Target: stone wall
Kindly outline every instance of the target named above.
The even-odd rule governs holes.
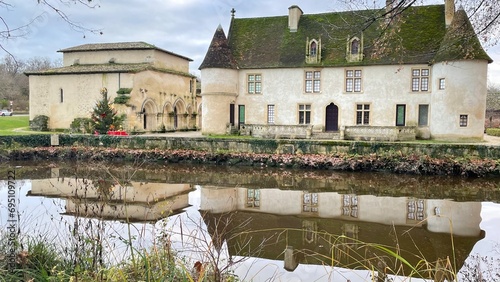
[[[416,127],[380,126],[350,126],[345,128],[345,134],[344,132],[345,139],[349,140],[386,141],[410,141],[416,139]]]
[[[59,145],[64,146],[72,146],[76,145],[114,147],[136,149],[151,149],[190,150],[205,151],[214,153],[221,152],[257,153],[272,154],[276,153],[297,154],[356,154],[360,155],[381,154],[390,152],[405,155],[426,155],[432,157],[445,157],[449,156],[500,159],[500,146],[487,145],[479,143],[475,144],[459,144],[439,143],[430,144],[399,142],[380,142],[324,140],[263,139],[217,138],[202,137],[194,138],[170,137],[149,137],[133,136],[125,137],[103,136],[81,136],[60,135]]]
[[[199,137],[195,138],[189,137],[131,136],[122,137],[116,136],[70,135],[66,134],[56,135],[46,135],[8,136],[0,136],[0,149],[7,150],[26,147],[30,148],[54,146],[67,147],[94,147],[136,149],[181,150],[189,150],[204,151],[212,153],[222,153],[229,152],[233,153],[274,154],[346,154],[366,155],[375,154],[387,154],[427,156],[438,158],[454,156],[455,157],[472,157],[494,159],[500,159],[500,146],[481,143],[471,144],[464,144],[436,143],[428,144],[413,142],[381,142],[326,140],[261,139],[221,138]]]

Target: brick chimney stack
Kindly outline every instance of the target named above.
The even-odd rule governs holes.
[[[445,23],[447,27],[450,25],[453,19],[455,12],[455,4],[454,0],[445,0]]]

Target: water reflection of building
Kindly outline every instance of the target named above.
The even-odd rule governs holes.
[[[340,194],[336,192],[323,192],[313,193],[306,191],[271,189],[224,188],[203,186],[201,190],[201,208],[204,219],[212,236],[223,236],[227,241],[231,255],[253,255],[247,251],[253,249],[261,257],[271,259],[283,259],[284,250],[292,248],[301,255],[298,259],[301,263],[324,264],[332,264],[327,260],[333,256],[339,261],[348,265],[369,259],[357,256],[344,247],[350,243],[361,242],[374,243],[386,246],[397,246],[407,254],[421,254],[427,261],[434,261],[439,258],[456,257],[458,266],[462,264],[476,242],[484,236],[479,226],[481,206],[481,202],[456,202],[448,200],[422,199],[407,197],[379,197],[372,195]],[[220,218],[231,226],[225,230],[236,230],[230,234],[220,234]],[[239,235],[242,226],[252,231],[252,242],[245,242],[249,235]],[[422,258],[411,255],[409,261],[416,264]],[[273,243],[263,247],[267,239]],[[238,248],[246,245],[246,250]],[[378,256],[374,252],[368,256]],[[288,230],[283,233],[276,230]],[[249,234],[243,230],[242,234]]]
[[[133,221],[155,221],[179,212],[189,206],[188,197],[188,193],[193,190],[192,185],[188,184],[154,183],[149,183],[134,181],[127,182],[126,185],[122,185],[111,183],[100,183],[85,179],[71,178],[50,178],[46,179],[32,180],[32,188],[28,195],[50,197],[65,198],[66,206],[66,210],[64,214],[77,216],[92,217],[107,219]]]
[[[313,193],[305,191],[270,189],[237,188],[221,189],[205,186],[201,191],[201,209],[215,213],[220,213],[234,211],[243,211],[281,215],[288,215],[305,216],[315,218],[327,218],[358,222],[367,222],[401,226],[425,226],[429,231],[450,233],[453,229],[453,234],[463,236],[479,236],[481,231],[479,227],[481,206],[481,202],[456,202],[448,200],[432,199],[420,199],[408,197],[379,197],[371,195],[342,194],[334,192],[325,192]]]

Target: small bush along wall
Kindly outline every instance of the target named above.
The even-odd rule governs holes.
[[[500,136],[500,128],[487,128],[486,131],[487,134],[493,136]]]
[[[38,115],[31,121],[30,122],[30,129],[34,131],[48,131],[48,125],[49,117],[44,115]]]

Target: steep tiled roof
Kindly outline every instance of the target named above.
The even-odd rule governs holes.
[[[172,70],[159,68],[149,63],[141,63],[137,64],[91,64],[75,65],[56,68],[40,71],[29,72],[25,72],[26,75],[52,75],[75,74],[84,74],[107,73],[135,73],[148,70],[152,70],[161,72],[181,75],[191,77],[196,77],[188,73],[177,72]]]
[[[434,59],[435,62],[439,62],[455,60],[472,59],[483,59],[492,62],[492,59],[487,54],[482,47],[469,20],[465,11],[462,9],[456,12],[452,22],[447,31],[445,36],[442,41],[440,49]]]
[[[233,57],[230,49],[228,45],[227,39],[223,30],[220,24],[214,35],[210,45],[203,62],[202,63],[199,68],[200,70],[204,68],[218,68],[237,69],[237,64]]]
[[[192,59],[183,56],[154,46],[154,45],[143,42],[120,42],[118,43],[106,43],[86,44],[72,47],[59,50],[58,52],[68,53],[73,52],[87,52],[100,51],[121,50],[157,50],[179,57],[183,58],[187,60],[192,61]]]
[[[238,19],[233,18],[228,36],[228,45],[239,68],[267,68],[290,67],[323,66],[338,66],[388,64],[427,64],[433,62],[438,51],[444,47],[441,43],[447,34],[444,13],[444,5],[431,5],[429,6],[416,6],[406,9],[397,23],[393,24],[387,29],[384,19],[380,17],[386,10],[369,10],[327,13],[321,14],[301,15],[297,32],[290,32],[288,28],[288,16]],[[358,62],[348,62],[346,58],[346,49],[348,38],[354,37],[363,38],[363,51],[364,59]],[[316,64],[305,64],[306,39],[309,39],[321,39],[321,61]],[[476,54],[483,54],[472,58],[490,60],[480,45],[473,44],[472,48]],[[221,61],[213,59],[201,66],[210,67]],[[217,58],[218,54],[211,54],[215,49],[209,49],[206,57]]]

